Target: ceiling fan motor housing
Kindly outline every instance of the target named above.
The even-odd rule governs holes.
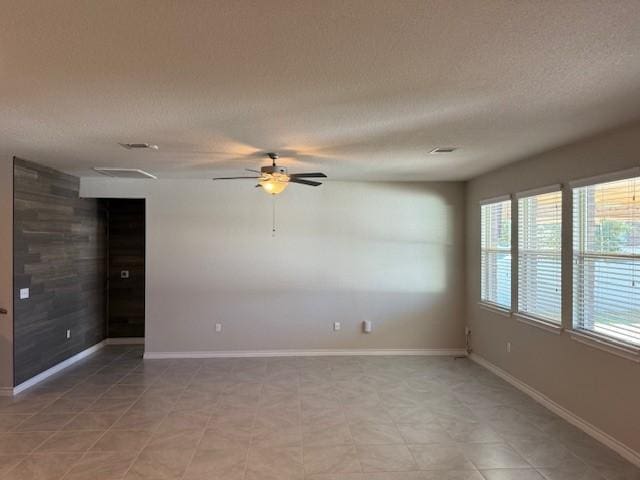
[[[278,174],[287,175],[287,168],[283,166],[271,165],[269,166],[265,166],[261,167],[261,172],[265,174]]]

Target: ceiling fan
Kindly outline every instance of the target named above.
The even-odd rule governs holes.
[[[259,176],[221,177],[212,178],[215,180],[257,179],[258,183],[255,187],[262,187],[264,191],[270,194],[275,195],[280,193],[286,189],[290,183],[294,183],[311,186],[318,186],[323,183],[305,179],[308,178],[326,178],[327,176],[323,173],[317,172],[288,174],[287,167],[276,165],[276,161],[279,157],[277,153],[270,152],[266,154],[272,161],[272,165],[267,166],[263,166],[260,170],[246,169],[247,171],[259,174]]]

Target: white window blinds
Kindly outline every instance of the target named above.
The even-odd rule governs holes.
[[[561,235],[562,195],[559,191],[520,198],[518,202],[518,292],[517,298],[518,312],[557,324],[561,324]]]
[[[573,241],[574,245],[573,312],[574,328],[593,333],[636,346],[640,344],[640,207],[638,195],[640,191],[640,177],[575,188],[573,192]]]
[[[507,309],[511,309],[511,200],[506,200],[498,202],[483,204],[481,210],[481,300]]]

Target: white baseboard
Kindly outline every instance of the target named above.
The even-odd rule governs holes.
[[[545,395],[477,354],[471,353],[469,358],[498,376],[509,383],[570,423],[613,450],[636,466],[640,467],[640,453],[634,450],[611,436],[592,424],[568,410]]]
[[[315,356],[451,356],[466,355],[465,349],[361,349],[353,350],[331,349],[319,349],[317,350],[256,350],[248,351],[244,350],[230,351],[204,351],[182,352],[144,352],[144,359],[175,359],[198,358],[238,358],[261,357],[289,357],[302,356],[306,357]]]
[[[5,394],[3,390],[3,394],[8,395],[16,395],[37,384],[86,357],[94,353],[104,347],[105,342],[104,340],[59,363],[24,382],[8,390],[9,391]]]
[[[104,341],[106,345],[144,345],[145,341],[145,337],[121,337],[119,338],[108,338]]]

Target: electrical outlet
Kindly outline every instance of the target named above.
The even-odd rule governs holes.
[[[71,338],[71,331],[72,330],[68,329],[66,331],[66,338],[69,339]]]
[[[130,274],[129,270],[121,270],[120,274],[120,278],[123,279],[128,279],[130,278]]]
[[[335,331],[339,331],[341,328],[341,323],[339,322],[334,322],[333,325],[333,330]]]
[[[507,353],[511,353],[511,344],[512,343],[508,342],[506,344],[506,349]]]
[[[29,288],[21,288],[19,292],[19,297],[21,300],[26,299],[27,299],[30,297],[30,293]]]
[[[218,333],[222,332],[222,324],[220,323],[216,323],[215,326],[215,332]]]
[[[468,326],[466,326],[465,329],[465,334],[466,336],[470,335],[471,331],[471,328]]]

